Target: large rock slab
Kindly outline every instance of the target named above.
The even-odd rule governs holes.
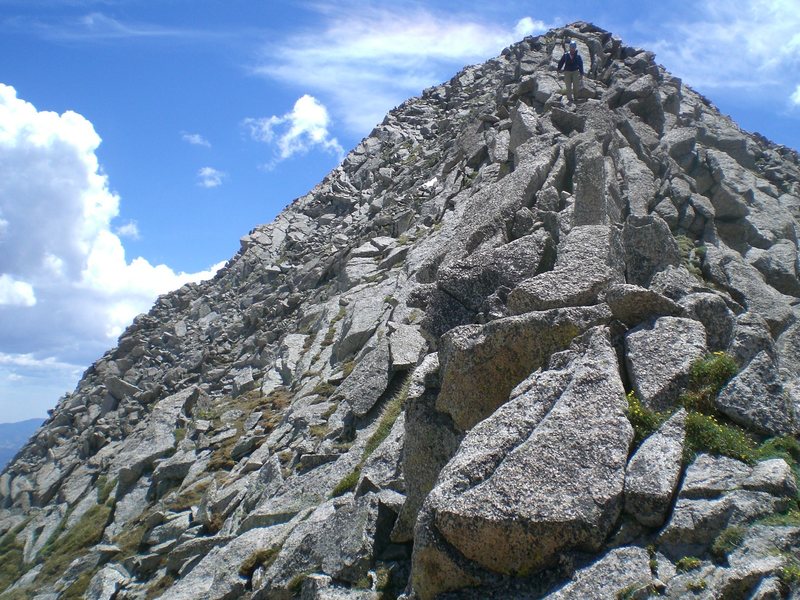
[[[560,368],[536,374],[518,388],[520,394],[472,429],[462,443],[458,453],[440,474],[437,484],[425,502],[416,530],[412,575],[413,588],[425,599],[434,597],[437,593],[470,585],[469,567],[513,575],[527,574],[552,565],[563,550],[598,551],[621,511],[625,464],[633,432],[624,414],[626,404],[615,353],[604,328],[596,328],[585,334],[573,347],[553,360]]]
[[[418,328],[410,325],[391,323],[388,324],[390,331],[389,337],[390,357],[390,365],[392,371],[406,371],[414,368],[419,362],[424,355],[427,344],[424,338],[419,332]]]
[[[631,546],[619,548],[610,551],[595,562],[575,573],[571,582],[551,594],[546,595],[548,600],[584,600],[592,598],[617,598],[622,590],[646,592],[654,578],[649,566],[649,555],[644,548]]]
[[[439,270],[436,281],[440,287],[469,309],[476,312],[480,310],[485,300],[501,286],[512,288],[522,281],[540,272],[551,268],[555,259],[555,244],[550,235],[542,229],[536,232],[495,248],[482,249],[462,260]]]
[[[625,251],[626,275],[627,283],[648,287],[654,275],[670,266],[679,266],[681,261],[679,248],[665,221],[656,215],[640,216],[630,215],[623,228],[622,240]]]
[[[355,499],[351,496],[330,500],[322,504],[296,526],[283,543],[280,554],[265,575],[265,586],[267,590],[286,590],[298,574],[321,571],[339,581],[344,581],[354,584],[365,577],[378,552],[386,542],[403,497],[395,492],[384,491],[377,494],[369,493]]]
[[[390,380],[390,356],[389,343],[386,337],[382,337],[376,344],[374,349],[361,358],[352,372],[341,384],[337,390],[334,397],[344,399],[352,409],[353,413],[360,417],[366,415],[378,401],[387,388]]]
[[[706,333],[702,324],[697,321],[678,317],[661,317],[651,324],[646,324],[629,331],[625,338],[626,360],[628,371],[635,393],[644,405],[654,410],[663,410],[672,406],[680,394],[688,385],[690,368],[692,363],[706,354]]]
[[[777,364],[766,351],[762,351],[752,359],[745,369],[727,383],[715,400],[715,404],[720,411],[734,421],[748,428],[770,435],[783,435],[797,432],[798,429],[791,400],[785,389]]]
[[[753,467],[731,458],[700,454],[688,468],[675,506],[667,524],[659,535],[659,539],[672,556],[697,555],[705,550],[722,530],[730,526],[738,526],[768,515],[785,511],[789,506],[797,488],[793,475],[783,459],[774,459]]]
[[[273,527],[253,529],[240,535],[224,545],[212,548],[187,575],[183,577],[160,597],[166,600],[195,600],[200,597],[209,600],[220,600],[225,598],[242,597],[248,580],[239,574],[240,569],[247,559],[259,551],[279,548],[284,541],[289,531],[289,525],[278,525]]]
[[[795,319],[791,304],[793,298],[782,294],[766,283],[762,274],[755,268],[732,256],[725,256],[718,263],[719,283],[729,290],[737,301],[743,302],[748,309],[757,313],[765,319],[774,337],[776,337],[792,323]]]
[[[451,417],[435,410],[435,404],[439,391],[439,365],[438,354],[429,354],[414,371],[406,400],[404,426],[404,442],[402,458],[407,497],[399,516],[392,535],[394,542],[411,542],[419,510],[425,498],[433,487],[441,470],[454,455],[463,436],[454,426]]]
[[[524,281],[509,294],[508,306],[511,313],[515,314],[568,306],[590,305],[597,303],[598,295],[613,282],[622,282],[624,278],[624,260],[619,234],[615,228],[602,225],[575,226],[560,244],[557,260],[553,269]]]
[[[496,320],[484,325],[469,325],[456,328],[444,336],[440,343],[439,359],[441,367],[441,390],[436,401],[436,410],[450,415],[458,429],[466,431],[486,417],[507,400],[510,391],[532,371],[545,365],[552,353],[566,349],[577,335],[596,325],[606,323],[611,315],[606,304],[590,307],[565,308],[525,314]]]
[[[680,478],[682,455],[684,446],[686,411],[682,409],[674,415],[655,433],[646,439],[630,460],[626,469],[625,486],[625,510],[647,527],[659,527],[664,523]]]
[[[732,340],[736,321],[735,315],[726,304],[723,298],[716,294],[703,292],[689,294],[680,299],[680,305],[686,309],[686,316],[700,321],[705,326],[708,349],[712,351],[721,351],[727,349]]]
[[[341,330],[339,339],[336,345],[336,354],[341,360],[358,351],[372,336],[387,307],[382,295],[374,294],[360,297],[347,307]]]
[[[652,290],[628,284],[619,283],[611,285],[604,295],[604,300],[609,306],[615,318],[619,320],[627,326],[632,327],[652,318],[663,316],[684,316],[685,311],[682,306],[668,298]]]
[[[151,466],[156,459],[163,457],[174,451],[176,445],[175,432],[178,418],[182,411],[190,406],[197,396],[197,388],[191,387],[170,396],[156,403],[152,410],[146,428],[128,437],[121,445],[116,447],[109,471],[114,476],[118,476],[121,484],[128,485],[136,481],[145,469]]]
[[[575,226],[585,225],[612,224],[620,221],[621,210],[615,199],[609,191],[610,179],[615,177],[613,164],[609,164],[603,152],[600,142],[593,140],[578,145],[575,150],[575,163],[574,186],[575,205],[573,218]]]

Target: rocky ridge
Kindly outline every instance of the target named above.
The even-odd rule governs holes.
[[[118,346],[94,364],[0,477],[0,598],[54,599],[337,598],[640,598],[657,592],[667,597],[782,598],[793,594],[800,577],[796,467],[800,373],[800,342],[797,228],[800,211],[800,166],[797,153],[742,130],[643,51],[588,23],[577,23],[519,43],[394,109],[316,188],[241,240],[241,250],[212,280],[164,295],[120,337]],[[555,68],[565,38],[575,38],[590,70],[578,105],[566,104]],[[701,367],[727,361],[736,367],[710,393],[698,387]]]

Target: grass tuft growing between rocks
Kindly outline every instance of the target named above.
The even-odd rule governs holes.
[[[686,437],[683,460],[687,464],[694,460],[697,453],[702,452],[726,456],[751,464],[758,460],[774,455],[800,457],[800,445],[792,438],[780,441],[757,451],[754,441],[745,430],[729,422],[716,410],[714,402],[720,391],[739,370],[731,355],[721,352],[715,352],[692,364],[688,389],[681,397],[682,404],[687,409],[686,428]],[[634,430],[634,448],[638,447],[644,440],[658,429],[671,415],[670,411],[657,412],[645,407],[632,391],[627,394],[628,407],[627,416]]]
[[[645,407],[632,391],[627,394],[628,410],[626,415],[634,430],[634,448],[640,446],[642,442],[659,428],[666,420],[670,414],[666,412],[657,412]]]
[[[686,421],[686,442],[684,450],[684,462],[691,462],[698,452],[706,452],[717,455],[728,456],[752,465],[755,461],[755,447],[753,441],[744,430],[734,425],[720,422],[715,416],[703,414],[698,412],[689,412]]]
[[[145,598],[147,600],[153,600],[159,597],[176,582],[173,575],[168,573],[160,578],[148,588]]]
[[[786,564],[784,564],[778,572],[778,577],[783,585],[793,591],[797,591],[800,587],[800,563],[794,556],[790,556]]]
[[[405,377],[399,389],[387,403],[382,413],[377,427],[366,443],[360,460],[352,472],[345,476],[332,490],[330,497],[337,497],[354,489],[357,484],[361,474],[361,469],[366,461],[383,442],[388,436],[393,426],[403,409],[411,383],[411,376],[409,372]]]
[[[97,498],[98,504],[105,504],[114,490],[117,484],[117,480],[115,479],[109,480],[105,475],[101,475],[97,480],[95,486],[97,490]]]
[[[684,556],[676,562],[676,569],[680,572],[686,572],[697,569],[701,566],[701,561],[699,558],[692,556]]]
[[[338,497],[354,489],[357,484],[361,474],[361,465],[360,465],[347,475],[335,486],[330,495],[331,498]]]
[[[715,352],[702,359],[696,361],[691,365],[689,387],[680,400],[687,410],[700,412],[706,414],[713,415],[717,413],[714,400],[722,389],[738,372],[738,367],[734,359],[729,355],[723,352]]]
[[[250,578],[255,570],[260,567],[267,569],[274,563],[280,551],[281,546],[276,546],[264,549],[260,549],[252,553],[241,565],[239,571],[239,575],[246,578]]]
[[[88,588],[92,578],[98,570],[96,569],[92,569],[82,572],[78,577],[63,593],[59,598],[59,600],[82,600]]]
[[[681,254],[683,266],[698,279],[704,279],[702,271],[702,265],[706,254],[706,250],[705,246],[695,246],[695,241],[685,235],[679,235],[675,238]]]
[[[378,427],[368,440],[365,446],[362,457],[362,462],[366,460],[380,445],[388,436],[395,422],[402,411],[407,397],[411,382],[411,374],[405,376],[405,378],[398,392],[393,396],[382,413]]]
[[[10,586],[26,571],[23,557],[24,545],[17,540],[17,535],[18,531],[11,531],[4,536],[0,541],[0,592],[6,589]]]
[[[37,582],[50,582],[58,578],[66,569],[68,565],[86,551],[89,547],[99,543],[113,510],[113,505],[108,503],[94,506],[87,511],[74,526],[61,536],[50,541],[40,556],[45,560],[43,566],[37,577]]]
[[[713,557],[720,562],[726,561],[728,555],[741,545],[744,539],[745,531],[744,527],[732,526],[727,528],[719,534],[713,543],[710,550]]]

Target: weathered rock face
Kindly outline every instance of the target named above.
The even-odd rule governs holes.
[[[415,537],[413,570],[415,589],[425,598],[465,585],[458,577],[447,579],[448,568],[438,568],[439,562],[469,562],[471,571],[478,568],[513,575],[527,574],[553,564],[564,549],[598,551],[621,510],[625,463],[633,433],[624,413],[626,404],[615,353],[604,329],[593,329],[555,362],[570,361],[565,365],[534,374],[517,389],[522,392],[472,429],[442,473],[424,505]]]
[[[0,587],[17,597],[330,599],[425,598],[639,598],[655,590],[667,597],[776,598],[785,596],[800,543],[795,511],[800,368],[797,220],[800,216],[800,168],[797,153],[745,132],[655,63],[654,57],[589,24],[578,23],[521,42],[394,109],[316,188],[241,240],[241,250],[213,280],[164,295],[121,336],[118,345],[93,365],[0,478]],[[686,395],[694,365],[711,351],[729,354],[739,371],[698,407]],[[555,70],[566,37],[576,39],[589,71],[577,105],[566,105]],[[633,427],[642,438],[647,418],[660,419],[636,449]],[[756,451],[747,449],[771,436],[784,436]]]

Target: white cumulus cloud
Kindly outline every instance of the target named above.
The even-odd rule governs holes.
[[[101,140],[88,120],[74,112],[58,113],[38,110],[30,103],[18,97],[14,88],[0,83],[0,291],[0,344],[2,371],[20,377],[42,378],[31,371],[36,365],[59,365],[63,379],[74,375],[74,365],[87,365],[109,347],[134,316],[149,309],[156,297],[187,282],[209,277],[213,272],[177,273],[165,265],[153,265],[143,258],[128,260],[120,237],[139,233],[134,222],[113,226],[119,212],[120,197],[110,191],[108,179],[99,165],[96,152]],[[19,396],[19,391],[0,385],[0,422],[8,403]],[[51,396],[35,400],[52,404],[56,398]],[[42,387],[29,389],[29,395],[40,395]]]
[[[543,33],[549,28],[543,21],[534,19],[530,17],[524,17],[518,21],[514,29],[515,34],[519,39],[527,36]]]
[[[32,286],[28,283],[16,280],[7,274],[2,274],[0,277],[0,306],[5,305],[12,305],[29,307],[36,305],[36,297]]]
[[[644,42],[644,46],[656,50],[658,60],[673,72],[680,73],[686,82],[702,89],[757,93],[760,100],[780,98],[786,101],[795,99],[791,85],[786,82],[787,76],[800,71],[800,0],[744,0],[737,2],[725,3],[712,0],[700,0],[691,5],[691,11],[680,11],[673,22],[666,22],[657,30],[662,38]]]
[[[330,11],[320,8],[323,21],[320,28],[268,43],[255,72],[308,90],[328,102],[335,115],[341,115],[345,125],[357,133],[368,131],[381,120],[387,111],[412,95],[418,95],[425,87],[439,83],[466,64],[486,60],[520,38],[546,28],[543,23],[530,17],[522,18],[511,28],[501,26],[481,16],[433,12],[417,4],[397,3],[393,4],[361,3],[357,5],[345,2],[340,10]]]
[[[335,154],[340,161],[345,152],[335,137],[331,137],[330,130],[331,120],[327,108],[315,98],[306,93],[296,101],[292,110],[284,115],[258,119],[246,119],[244,123],[253,139],[270,144],[274,143],[277,147],[278,160],[284,160],[296,155],[302,155],[313,149],[318,149]]]
[[[795,89],[791,96],[791,102],[795,105],[800,106],[800,84],[798,84]]]
[[[198,179],[198,185],[205,188],[213,188],[221,186],[227,174],[211,167],[204,167],[199,170],[197,175]]]
[[[141,237],[137,222],[135,221],[130,221],[114,229],[115,233],[122,238],[128,238],[134,240],[139,240]]]
[[[182,139],[189,144],[201,146],[211,148],[211,143],[204,137],[201,134],[195,133],[182,132],[181,135]]]

